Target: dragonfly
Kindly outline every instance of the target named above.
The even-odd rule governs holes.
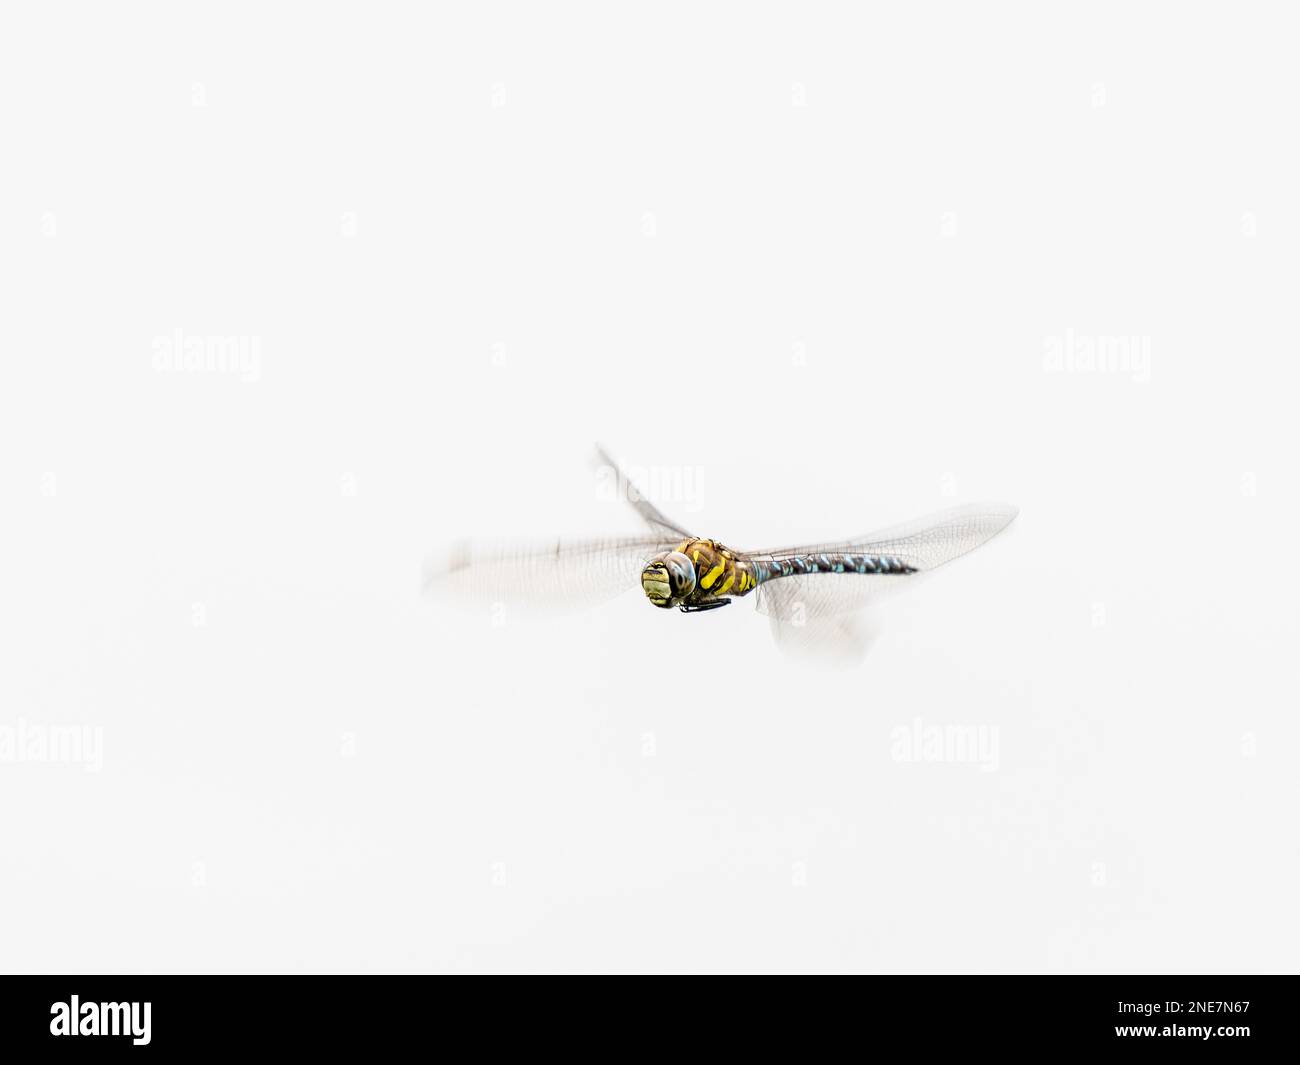
[[[638,586],[652,607],[690,614],[712,612],[741,599],[753,598],[759,613],[768,617],[778,646],[792,653],[858,658],[867,644],[853,617],[885,592],[915,582],[917,577],[977,548],[1003,530],[1018,514],[1016,506],[1000,503],[971,504],[948,509],[904,524],[841,540],[759,550],[734,549],[718,540],[697,535],[659,510],[600,446],[595,455],[602,470],[612,474],[619,494],[635,509],[645,530],[638,536],[539,540],[458,540],[447,558],[426,571],[425,592],[486,603],[522,602],[547,607],[592,606]]]

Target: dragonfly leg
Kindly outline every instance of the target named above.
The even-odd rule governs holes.
[[[716,599],[694,605],[684,605],[679,608],[682,612],[699,612],[718,608],[727,605],[731,602],[731,598],[723,598],[721,599]]]

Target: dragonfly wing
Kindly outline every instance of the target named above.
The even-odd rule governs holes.
[[[762,558],[778,558],[796,555],[835,552],[886,555],[898,558],[917,570],[932,569],[978,547],[1006,527],[1017,516],[1018,508],[1007,504],[988,503],[961,506],[862,536],[841,541],[774,549],[760,552],[746,552]]]
[[[779,650],[787,657],[827,665],[852,665],[865,657],[876,635],[874,627],[865,624],[862,618],[850,612],[823,614],[808,611],[808,589],[801,587],[801,582],[810,578],[789,578],[775,581],[758,589],[759,610],[768,616],[773,638]]]
[[[646,559],[673,546],[656,537],[565,540],[523,541],[464,540],[456,543],[445,557],[430,560],[425,569],[424,592],[435,598],[460,599],[482,604],[515,604],[559,610],[595,605],[635,586]]]
[[[653,535],[678,543],[684,540],[693,538],[693,534],[668,518],[649,501],[601,445],[596,446],[596,458],[601,468],[609,471],[614,479],[619,498],[627,500],[646,524]]]
[[[827,554],[865,555],[899,560],[918,573],[924,573],[978,547],[1006,527],[1018,513],[1014,506],[992,503],[958,507],[860,537],[839,541],[745,553],[747,557],[767,561],[801,556]],[[757,604],[759,612],[781,620],[797,615],[804,618],[836,616],[856,611],[887,590],[895,590],[912,575],[910,574],[811,573],[776,578],[758,587]]]
[[[825,573],[798,575],[773,579],[759,586],[755,593],[757,612],[779,621],[787,621],[800,627],[811,619],[839,617],[861,610],[890,588],[891,584],[896,588],[904,575],[891,576]]]

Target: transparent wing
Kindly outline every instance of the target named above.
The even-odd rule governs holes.
[[[485,604],[504,603],[560,610],[595,605],[635,586],[646,559],[675,545],[654,537],[529,541],[464,540],[456,543],[445,557],[428,561],[425,568],[424,590],[431,597]]]
[[[790,588],[782,588],[786,578],[759,589],[760,597],[766,596],[768,608],[764,611],[762,601],[759,608],[768,615],[773,638],[779,650],[789,658],[833,666],[849,666],[861,661],[867,654],[877,634],[873,626],[864,623],[861,617],[852,613],[843,613],[821,616],[810,616],[797,602],[808,597],[794,586],[796,579],[790,578]]]
[[[779,558],[793,555],[844,552],[890,555],[901,559],[918,570],[932,569],[974,549],[1005,528],[1017,515],[1019,509],[1008,504],[987,503],[961,506],[862,536],[845,540],[745,553],[761,558]]]
[[[615,491],[634,508],[649,528],[652,535],[678,543],[694,535],[668,518],[646,498],[601,445],[596,445],[596,458],[601,467],[609,471]]]
[[[864,608],[892,590],[896,590],[909,578],[904,575],[890,576],[828,573],[799,575],[774,579],[759,586],[755,593],[757,612],[779,621],[790,621],[800,627],[813,619],[842,617]]]
[[[920,573],[931,570],[983,544],[1007,526],[1019,512],[1012,505],[992,503],[958,507],[852,539],[745,553],[746,557],[769,561],[801,555],[832,553],[861,554],[898,558]],[[831,617],[856,611],[881,594],[914,579],[911,575],[888,574],[820,573],[777,578],[760,585],[756,593],[758,612],[777,619]]]

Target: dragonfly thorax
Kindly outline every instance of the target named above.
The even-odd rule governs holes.
[[[668,608],[680,605],[696,588],[695,567],[690,558],[681,552],[666,552],[652,558],[642,570],[641,579],[643,589],[650,602],[657,607]]]

